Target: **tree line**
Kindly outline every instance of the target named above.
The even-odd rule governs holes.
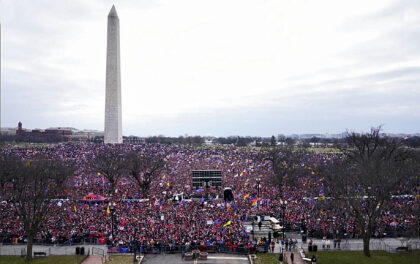
[[[282,135],[268,137],[242,136],[213,137],[191,136],[168,137],[167,136],[160,135],[156,136],[151,136],[143,138],[131,136],[129,137],[124,137],[125,142],[135,139],[135,142],[157,143],[167,145],[171,144],[200,146],[209,141],[213,144],[226,145],[232,145],[240,147],[250,146],[252,144],[257,147],[266,147],[271,146],[274,144],[288,145],[293,144],[306,147],[316,146],[319,147],[329,147],[342,146],[347,144],[346,137],[342,138],[325,138],[317,137],[305,138],[289,137]],[[3,142],[18,142],[41,143],[47,143],[68,142],[68,137],[61,135],[50,134],[46,135],[42,134],[29,134],[13,135],[9,135],[5,134],[0,137]],[[401,144],[408,147],[415,148],[420,148],[420,136],[409,136],[411,137],[399,138],[395,137],[395,139],[402,139]],[[86,139],[90,142],[101,144],[103,143],[103,136],[96,136]]]

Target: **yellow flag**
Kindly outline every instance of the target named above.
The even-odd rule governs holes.
[[[225,227],[229,225],[231,225],[231,221],[229,220],[228,222],[223,225],[223,227]]]
[[[251,194],[248,194],[244,196],[244,200],[248,198],[250,195]]]
[[[77,212],[77,209],[75,205],[74,206],[74,212]]]
[[[108,205],[106,213],[109,215],[110,214],[110,210],[109,205]]]

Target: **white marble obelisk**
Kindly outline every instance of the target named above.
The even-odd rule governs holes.
[[[105,123],[104,134],[104,143],[110,143],[114,144],[123,142],[122,135],[122,116],[121,93],[120,55],[120,45],[119,24],[119,20],[114,4],[109,13],[108,18],[107,41],[106,75]]]

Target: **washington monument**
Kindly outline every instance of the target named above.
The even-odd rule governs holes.
[[[110,143],[114,144],[123,142],[122,135],[122,119],[121,96],[121,85],[120,62],[120,45],[119,24],[119,20],[114,4],[109,13],[108,17],[107,40],[106,76],[105,122],[104,135],[104,143]]]

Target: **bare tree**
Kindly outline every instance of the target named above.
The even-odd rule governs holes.
[[[380,128],[372,128],[370,133],[364,134],[350,133],[346,140],[350,148],[343,150],[345,155],[341,158],[332,162],[324,167],[325,185],[327,194],[334,198],[334,204],[345,205],[356,219],[356,223],[362,234],[364,247],[363,251],[365,256],[370,257],[369,243],[377,217],[381,214],[381,210],[391,201],[391,195],[395,194],[407,182],[414,178],[419,163],[415,156],[411,150],[402,146],[401,142],[396,139],[380,138]]]
[[[129,173],[131,177],[137,184],[141,190],[142,196],[143,198],[147,198],[148,191],[152,182],[159,177],[160,173],[163,169],[165,164],[163,159],[159,157],[155,157],[140,153],[136,152],[132,152],[126,155],[126,162]]]
[[[17,163],[21,161],[15,156],[15,155],[2,152],[0,152],[0,190],[1,190],[0,194],[2,194],[5,190],[5,185],[6,183],[10,183],[12,177],[15,173],[15,171],[17,168]]]
[[[110,190],[109,195],[112,196],[115,194],[117,184],[119,179],[127,172],[126,165],[125,157],[118,145],[103,145],[103,147],[96,151],[92,157],[89,162],[89,166],[93,173],[99,173],[109,181],[110,185]]]
[[[300,166],[302,161],[302,157],[307,154],[306,149],[302,148],[296,148],[290,144],[286,144],[288,145],[275,146],[269,149],[264,156],[264,159],[270,161],[272,166],[273,176],[272,183],[278,186],[280,195],[281,195],[281,189],[286,183],[294,185],[298,177],[305,173],[305,170]]]
[[[73,167],[66,164],[60,160],[48,159],[40,157],[38,159],[29,161],[23,161],[15,162],[9,167],[11,176],[7,179],[11,187],[6,189],[3,195],[12,203],[16,213],[22,221],[27,237],[27,248],[26,261],[32,260],[32,247],[34,238],[43,226],[43,220],[49,213],[52,205],[51,199],[61,198],[64,190],[67,186],[66,181],[72,175],[74,171]]]

